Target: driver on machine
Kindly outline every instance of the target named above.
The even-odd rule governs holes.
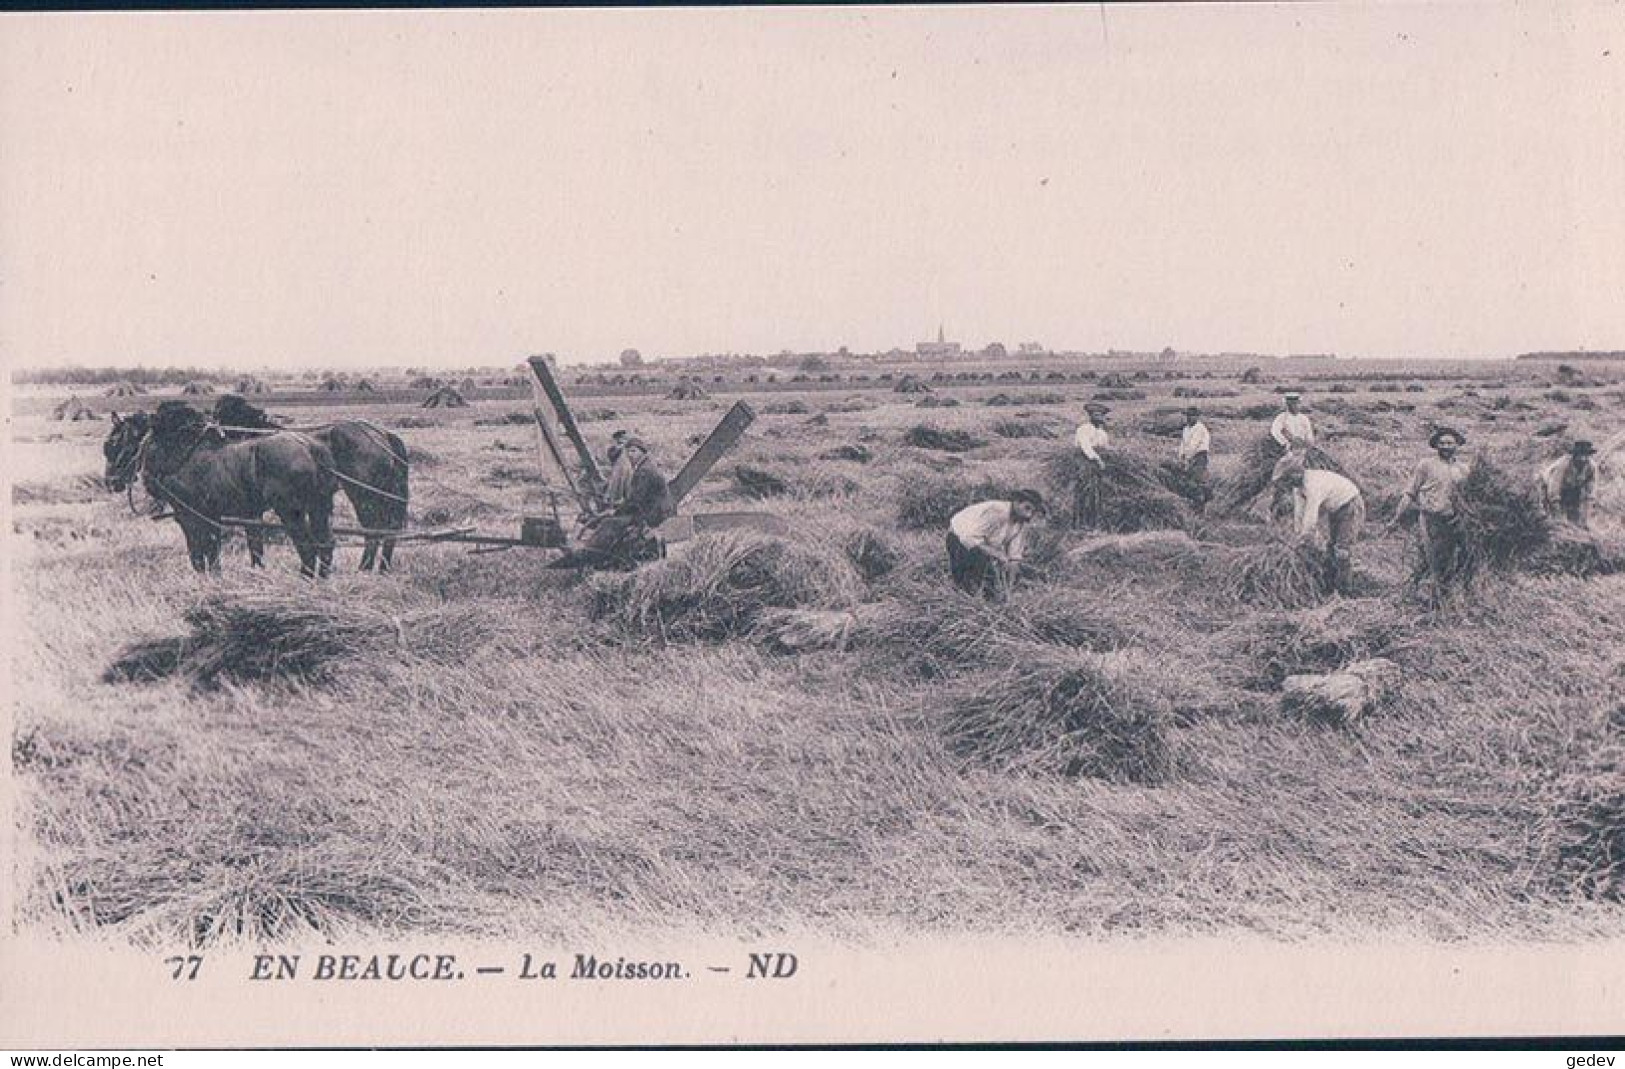
[[[658,555],[658,546],[652,546],[649,532],[672,516],[674,511],[667,481],[652,461],[648,443],[638,435],[628,435],[620,443],[622,453],[617,463],[619,478],[612,477],[608,512],[593,520],[582,548],[553,562],[552,567],[607,567],[624,566]]]

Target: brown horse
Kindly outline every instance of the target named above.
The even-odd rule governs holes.
[[[126,489],[139,474],[149,494],[171,509],[185,537],[192,565],[197,572],[218,571],[221,543],[229,527],[221,521],[228,518],[256,519],[268,511],[275,513],[298,550],[304,575],[326,575],[332,558],[331,509],[337,484],[332,475],[333,458],[324,445],[282,435],[255,441],[231,442],[198,411],[182,402],[165,401],[153,416],[113,417],[113,428],[104,444],[107,485],[116,492]],[[256,566],[263,561],[251,539],[251,555]]]
[[[230,437],[240,437],[233,429],[266,430],[307,437],[325,446],[333,455],[334,473],[361,526],[369,530],[400,531],[406,524],[409,490],[409,470],[406,444],[396,435],[364,420],[340,421],[302,431],[289,431],[278,424],[263,410],[237,395],[229,394],[218,399],[212,415]],[[389,571],[395,542],[393,538],[366,536],[360,569]],[[252,531],[249,548],[254,552]]]

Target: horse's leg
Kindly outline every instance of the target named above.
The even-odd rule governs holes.
[[[192,526],[184,524],[180,524],[186,544],[188,555],[194,571],[201,575],[206,572],[208,564],[205,545],[202,536],[202,532],[198,531]]]
[[[245,537],[252,567],[263,568],[264,564],[264,551],[265,541],[263,533],[252,528],[245,528]]]
[[[208,568],[210,575],[219,575],[221,570],[221,554],[223,542],[223,535],[217,531],[207,531],[204,536]]]
[[[380,541],[372,536],[366,536],[364,544],[364,548],[360,564],[359,570],[363,572],[373,571]]]
[[[307,514],[307,528],[312,541],[318,563],[318,576],[325,578],[330,573],[332,562],[334,545],[331,523],[332,500],[319,498]]]
[[[315,553],[311,545],[312,541],[307,525],[306,516],[300,511],[289,509],[285,511],[278,509],[278,515],[283,525],[287,530],[301,561],[301,574],[307,577],[315,577]]]

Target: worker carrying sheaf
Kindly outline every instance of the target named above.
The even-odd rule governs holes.
[[[1352,552],[1365,521],[1366,511],[1361,492],[1353,481],[1335,472],[1306,468],[1301,455],[1290,453],[1275,464],[1271,482],[1291,492],[1293,504],[1294,530],[1299,538],[1315,541],[1319,536],[1321,518],[1325,516],[1327,532],[1322,583],[1328,593],[1346,591],[1352,576]]]
[[[1548,515],[1559,515],[1568,522],[1582,529],[1589,529],[1590,509],[1596,486],[1597,470],[1594,460],[1595,449],[1591,441],[1582,439],[1574,442],[1568,454],[1544,466],[1540,474],[1540,487],[1543,506]]]
[[[1309,415],[1300,409],[1301,395],[1295,392],[1284,394],[1285,409],[1276,415],[1271,425],[1270,434],[1274,441],[1284,450],[1302,450],[1314,444],[1314,431]]]
[[[976,503],[961,510],[952,517],[946,540],[950,569],[954,583],[968,593],[1000,599],[1013,587],[1019,575],[1026,553],[1029,525],[1046,511],[1042,497],[1033,490],[1018,490],[1007,500],[992,500]]]
[[[1425,573],[1430,581],[1430,601],[1437,608],[1457,579],[1466,574],[1466,543],[1461,527],[1458,501],[1461,485],[1468,478],[1469,468],[1456,455],[1466,440],[1462,433],[1450,427],[1440,427],[1430,435],[1429,444],[1438,455],[1423,460],[1418,466],[1410,484],[1398,503],[1393,517],[1385,527],[1385,533],[1394,529],[1409,508],[1417,508],[1423,553],[1422,568],[1411,578],[1414,583]]]
[[[1080,465],[1074,500],[1074,527],[1092,527],[1097,525],[1100,516],[1102,487],[1101,483],[1106,461],[1099,451],[1109,445],[1109,435],[1104,424],[1110,411],[1104,404],[1093,402],[1085,405],[1086,419],[1077,430],[1075,440],[1086,461]]]

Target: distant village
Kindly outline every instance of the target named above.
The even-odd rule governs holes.
[[[562,361],[576,371],[662,372],[682,377],[737,372],[767,381],[827,373],[838,367],[902,368],[912,364],[940,367],[957,363],[975,367],[1007,361],[1036,365],[1077,362],[1119,361],[1144,364],[1196,361],[1254,364],[1276,361],[1330,361],[1338,359],[1335,353],[1269,353],[1238,351],[1203,352],[1165,347],[1159,350],[1107,349],[1103,351],[1057,350],[1035,340],[1017,342],[1013,348],[997,340],[975,348],[948,337],[945,326],[939,325],[935,338],[916,342],[911,348],[896,347],[873,352],[855,352],[844,346],[830,351],[796,351],[784,349],[772,354],[726,352],[679,356],[648,356],[631,347],[608,359]],[[174,385],[202,380],[221,380],[221,372],[194,367],[137,367],[110,365],[45,369],[21,369],[13,372],[13,382],[41,384],[116,384]],[[479,376],[483,385],[519,385],[527,382],[521,366],[481,365],[462,371],[404,366],[372,368],[379,377],[403,377],[412,389],[457,385],[456,375]],[[265,375],[294,376],[311,384],[306,388],[366,392],[374,388],[365,378],[341,371],[264,368]],[[1625,360],[1625,350],[1593,351],[1533,351],[1516,356],[1515,360],[1555,362]],[[471,376],[462,383],[469,390],[476,384]],[[263,392],[250,385],[237,392]],[[555,365],[562,362],[548,354]]]

